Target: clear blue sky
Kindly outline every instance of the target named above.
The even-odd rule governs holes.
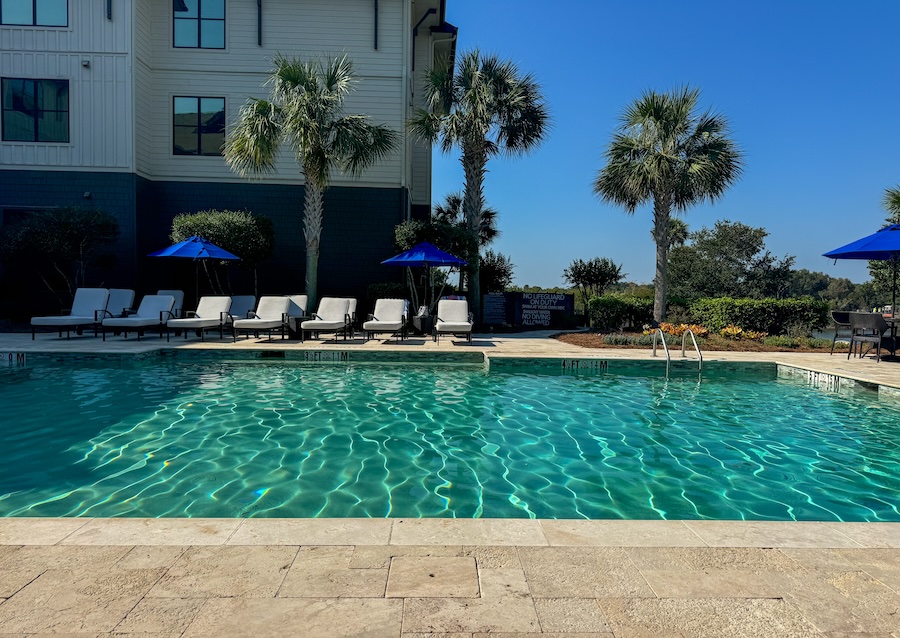
[[[552,129],[544,144],[526,158],[494,158],[489,162],[485,188],[487,204],[499,210],[502,235],[493,246],[516,263],[516,285],[562,285],[562,270],[575,258],[608,257],[622,265],[629,281],[652,282],[654,265],[650,207],[639,209],[633,217],[593,196],[591,185],[602,164],[602,154],[625,106],[647,89],[666,90],[687,84],[702,89],[701,105],[724,113],[745,156],[746,168],[739,182],[716,203],[690,209],[683,218],[694,231],[724,218],[768,229],[767,247],[777,256],[796,255],[796,266],[859,282],[867,280],[866,262],[826,260],[821,254],[880,228],[886,214],[879,205],[885,188],[900,185],[900,83],[898,79],[900,2],[885,0],[857,3],[836,0],[648,1],[634,3],[609,0],[447,0],[447,19],[460,28],[458,50],[479,49],[509,58],[540,81],[552,115]],[[435,151],[433,200],[463,187],[458,151],[445,156]]]

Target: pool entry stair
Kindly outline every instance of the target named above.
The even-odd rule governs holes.
[[[666,379],[669,375],[671,366],[671,356],[666,342],[665,335],[661,328],[656,327],[653,334],[652,356],[657,357],[657,338],[661,340],[666,359]],[[687,329],[682,336],[682,341],[681,354],[682,358],[686,358],[686,338],[690,336],[698,357],[698,373],[702,373],[703,361],[703,357],[695,336],[691,329]]]

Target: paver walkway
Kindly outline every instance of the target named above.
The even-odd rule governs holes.
[[[574,521],[413,519],[371,520],[311,519],[0,519],[0,636],[259,636],[463,638],[496,634],[508,638],[536,636],[658,638],[755,637],[900,638],[900,523],[782,523],[690,521]],[[381,341],[346,343],[243,342],[171,343],[178,348],[343,349],[481,350],[492,356],[646,358],[650,352],[631,350],[584,350],[533,334],[476,337],[471,346],[449,340],[436,344],[424,339],[398,346]],[[767,360],[900,388],[900,365],[817,354],[706,353],[706,360]],[[0,352],[142,352],[165,346],[156,339],[99,342],[87,337],[59,340],[54,335],[0,335]]]

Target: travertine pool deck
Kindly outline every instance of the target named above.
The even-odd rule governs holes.
[[[900,638],[900,523],[787,523],[716,521],[584,521],[412,519],[0,519],[0,636],[343,636],[465,638],[486,635],[657,638],[822,636],[830,638]],[[648,359],[647,350],[586,350],[546,338],[549,332],[521,335],[477,335],[470,346],[460,341],[415,339],[399,345],[382,341],[326,342],[173,342],[167,347],[395,351],[483,351],[489,356]],[[769,361],[887,388],[900,388],[900,364],[817,354],[707,352],[704,361]],[[157,338],[100,341],[87,336],[60,340],[55,335],[0,334],[0,352],[138,353],[168,346]]]

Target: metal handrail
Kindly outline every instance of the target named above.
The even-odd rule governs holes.
[[[668,378],[669,374],[671,358],[665,339],[665,335],[661,329],[657,327],[653,333],[652,356],[657,356],[657,335],[661,338],[666,357],[666,378]]]
[[[698,355],[699,363],[698,371],[702,372],[703,357],[695,337],[695,335],[691,329],[687,329],[683,334],[682,345],[682,357],[686,358],[685,348],[686,344],[686,339],[689,334],[691,338],[693,343],[693,344]]]

